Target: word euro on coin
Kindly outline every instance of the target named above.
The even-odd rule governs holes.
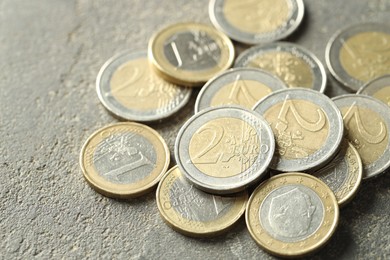
[[[243,214],[245,210],[248,197],[247,192],[243,192],[234,196],[218,196],[206,193],[196,188],[189,182],[185,178],[177,166],[175,166],[166,173],[160,182],[156,194],[156,199],[159,211],[165,222],[175,230],[186,235],[196,237],[206,237],[218,235],[230,228]]]
[[[349,94],[350,95],[344,95],[333,98],[334,102],[340,110],[343,116],[344,124],[347,138],[354,146],[358,151],[362,160],[364,170],[363,173],[363,179],[365,179],[376,176],[390,167],[390,140],[389,136],[390,122],[390,107],[387,106],[380,101],[369,96]]]
[[[354,91],[358,91],[364,84],[376,78],[390,73],[390,26],[384,24],[368,23],[366,24],[357,24],[340,31],[335,34],[329,41],[326,51],[326,61],[329,69],[332,74],[340,83]]]
[[[160,76],[169,81],[180,85],[193,86],[197,86],[201,85],[217,74],[229,68],[232,64],[234,57],[234,47],[231,41],[227,36],[211,27],[203,24],[191,23],[179,23],[167,27],[158,32],[150,39],[148,53],[150,61],[153,67]]]
[[[138,123],[126,122],[128,123],[119,123],[107,126],[99,130],[92,134],[83,146],[80,157],[80,164],[85,178],[90,185],[97,191],[106,196],[116,198],[130,198],[139,196],[151,190],[158,182],[166,171],[168,167],[170,160],[169,150],[165,142],[157,132],[149,127]]]
[[[287,88],[285,84],[279,79],[271,74],[261,70],[253,68],[235,68],[222,73],[219,75],[209,80],[201,90],[197,98],[195,106],[195,113],[196,113],[205,108],[223,105],[239,105],[244,107],[250,109],[262,98],[274,91]]]
[[[335,231],[338,224],[339,216],[339,209],[335,196],[328,186],[317,178],[307,174],[297,173],[287,173],[275,176],[261,184],[253,193],[248,202],[246,212],[246,224],[251,235],[258,245],[271,254],[283,257],[297,257],[307,255],[319,249],[328,241]]]
[[[231,38],[239,42],[247,44],[257,44],[279,40],[286,37],[296,30],[302,20],[304,13],[304,5],[302,0],[267,0],[263,1],[249,0],[235,1],[237,0],[211,0],[209,3],[209,15],[211,20],[215,27],[227,34]]]
[[[101,102],[110,112],[119,117],[128,120],[144,122],[159,120],[166,118],[178,111],[188,102],[192,90],[189,88],[181,87],[165,81],[155,74],[150,68],[148,63],[147,54],[144,50],[137,52],[125,52],[110,59],[103,65],[98,75],[96,85],[98,96]]]
[[[369,82],[360,89],[359,90],[356,94],[361,94],[371,96],[383,102],[387,105],[390,106],[390,75],[386,75],[375,79]]]
[[[267,122],[258,114],[240,107],[228,106],[224,107],[217,107],[206,109],[193,116],[183,125],[178,134],[175,145],[175,157],[179,168],[188,179],[191,182],[199,188],[207,192],[218,194],[223,194],[234,193],[243,190],[249,185],[261,179],[265,174],[274,152],[275,146],[273,133]]]
[[[326,96],[316,91],[304,89],[288,89],[276,91],[272,93],[257,103],[254,107],[255,111],[264,116],[272,128],[276,141],[276,150],[273,161],[270,166],[272,169],[283,172],[292,171],[303,171],[320,167],[333,158],[336,154],[340,146],[343,135],[343,120],[340,112],[334,103]]]
[[[296,87],[311,89],[324,93],[327,79],[324,67],[317,57],[314,54],[300,46],[295,44],[284,42],[276,42],[253,47],[243,52],[236,60],[234,67],[250,67],[259,68],[269,72],[279,77],[289,88],[298,88]]]

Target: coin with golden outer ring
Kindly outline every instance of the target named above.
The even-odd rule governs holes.
[[[168,81],[181,85],[190,86],[197,86],[201,85],[218,73],[227,69],[231,66],[234,58],[234,47],[231,41],[226,35],[207,25],[196,23],[181,23],[171,25],[157,32],[149,41],[148,54],[152,66],[159,75]]]
[[[363,173],[363,167],[361,159],[359,154],[352,144],[345,140],[344,139],[340,150],[336,157],[323,168],[312,173],[312,175],[317,177],[327,184],[334,193],[338,202],[340,207],[345,205],[352,200],[355,195],[356,194],[361,182]]]
[[[169,150],[165,142],[157,132],[149,127],[141,124],[130,122],[118,123],[101,128],[90,136],[82,148],[80,156],[80,165],[85,178],[90,185],[97,191],[102,194],[109,197],[126,199],[136,197],[148,192],[156,185],[166,171],[170,161],[170,157]]]
[[[195,237],[208,237],[218,235],[229,229],[234,223],[238,221],[245,211],[248,195],[246,191],[230,196],[218,196],[206,193],[197,189],[189,182],[185,178],[177,166],[175,166],[168,171],[161,180],[157,188],[156,197],[158,208],[162,217],[167,224],[175,230],[185,235]]]
[[[282,257],[298,257],[307,255],[319,249],[329,240],[335,231],[338,224],[339,216],[339,209],[337,201],[333,193],[326,184],[317,178],[307,174],[293,172],[277,175],[262,183],[252,194],[247,204],[246,215],[246,221],[247,227],[252,237],[258,245],[271,254]]]
[[[387,105],[390,106],[390,75],[386,75],[375,79],[369,82],[360,89],[359,90],[356,94],[361,94],[371,96],[383,102]]]

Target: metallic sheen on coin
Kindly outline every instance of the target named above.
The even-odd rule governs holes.
[[[276,42],[263,45],[255,46],[241,53],[237,59],[236,59],[234,67],[250,67],[259,68],[269,72],[277,76],[291,88],[296,88],[296,87],[312,89],[324,93],[326,86],[326,73],[324,67],[317,57],[311,52],[296,44],[284,42]]]
[[[230,39],[224,34],[207,25],[195,23],[179,23],[167,27],[158,32],[150,39],[148,50],[149,59],[153,67],[160,76],[169,81],[180,85],[193,86],[199,86],[217,74],[227,69],[232,65],[234,57],[234,47]]]
[[[350,142],[344,140],[340,150],[336,157],[323,168],[311,174],[318,178],[328,185],[330,189],[334,192],[339,205],[341,207],[348,203],[352,199],[356,193],[360,185],[362,179],[363,171],[362,161],[361,160],[358,152]]]
[[[80,165],[85,178],[90,185],[97,191],[106,196],[116,198],[131,198],[139,196],[151,190],[158,182],[166,171],[170,161],[170,157],[169,150],[165,142],[157,132],[149,127],[141,124],[130,122],[125,123],[119,123],[107,126],[100,129],[91,135],[82,148],[80,158]]]
[[[390,106],[390,75],[386,75],[375,79],[369,82],[360,89],[357,93],[357,94],[361,94],[371,96],[383,102],[387,105]]]
[[[202,190],[215,194],[223,194],[234,193],[243,190],[249,185],[261,179],[263,175],[267,174],[266,170],[273,156],[275,145],[273,133],[267,122],[255,112],[240,107],[230,106],[224,107],[215,107],[203,110],[190,118],[180,130],[176,139],[175,148],[175,156],[178,166],[185,176],[195,185]]]
[[[261,184],[253,193],[248,202],[246,212],[246,220],[247,226],[252,237],[258,245],[271,254],[283,257],[298,257],[307,255],[323,246],[330,238],[335,231],[338,224],[339,216],[339,209],[335,196],[328,186],[317,178],[307,174],[293,172],[275,176]]]
[[[295,171],[305,171],[314,168],[320,167],[333,158],[338,150],[342,140],[343,134],[343,120],[340,112],[334,103],[326,96],[316,91],[304,89],[287,89],[277,91],[272,93],[257,103],[253,109],[264,117],[268,122],[273,130],[276,141],[276,150],[273,161],[269,168],[282,172]]]
[[[99,73],[97,78],[96,85],[98,96],[101,102],[110,112],[119,117],[127,120],[145,122],[158,120],[166,118],[178,111],[188,102],[192,91],[190,88],[181,87],[165,81],[155,74],[150,68],[148,62],[146,51],[131,52],[127,51],[110,59],[104,64]]]
[[[390,73],[390,26],[386,24],[369,23],[359,24],[351,26],[336,33],[329,41],[326,51],[326,61],[329,69],[333,76],[341,83],[354,91],[358,91],[364,84],[376,78]]]
[[[239,1],[235,0],[211,0],[209,3],[209,15],[211,20],[215,27],[227,34],[231,38],[239,42],[247,44],[257,44],[275,41],[286,37],[296,30],[302,20],[304,13],[304,5],[302,0],[267,0],[263,1],[243,0]]]
[[[390,140],[389,136],[390,122],[390,108],[382,102],[369,96],[349,94],[350,95],[344,95],[333,98],[334,102],[340,110],[343,116],[346,135],[347,139],[352,143],[357,150],[362,160],[364,170],[363,173],[363,179],[365,179],[376,176],[390,167]]]
[[[177,231],[187,236],[200,237],[206,237],[218,235],[230,228],[244,213],[248,196],[247,191],[233,196],[218,196],[203,192],[195,187],[189,182],[185,178],[177,166],[175,166],[166,173],[160,182],[156,194],[156,199],[159,211],[162,217],[167,224]]]
[[[285,84],[281,80],[269,73],[255,68],[235,68],[222,73],[208,81],[198,95],[195,106],[195,113],[206,108],[222,105],[239,105],[244,107],[250,109],[262,98],[274,91],[287,88]]]

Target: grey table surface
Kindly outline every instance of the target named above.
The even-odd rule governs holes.
[[[242,218],[235,228],[222,236],[210,239],[194,239],[183,236],[170,229],[160,218],[153,193],[132,201],[118,201],[104,197],[92,190],[83,178],[78,162],[79,153],[83,143],[91,133],[103,126],[117,121],[100,104],[95,91],[95,78],[102,64],[111,56],[126,49],[134,50],[145,49],[149,38],[157,29],[169,24],[181,21],[195,21],[209,24],[207,0],[192,1],[176,0],[133,0],[125,1],[91,0],[0,0],[0,199],[0,258],[6,259],[23,258],[67,258],[194,259],[265,259],[274,258],[260,249],[251,238]],[[341,211],[339,226],[334,236],[327,245],[311,257],[315,259],[390,259],[390,193],[389,189],[390,179],[388,173],[372,180],[364,181],[355,199]],[[324,51],[328,40],[335,31],[347,25],[364,21],[390,22],[390,1],[378,0],[337,1],[305,0],[306,11],[304,20],[298,31],[286,40],[300,44],[315,53],[324,63]],[[172,119],[151,126],[159,131],[166,140],[172,153],[175,137],[179,128],[193,112],[196,91],[187,107]],[[346,93],[328,74],[329,80],[327,95],[332,96]],[[245,46],[237,46],[238,51],[243,50]]]

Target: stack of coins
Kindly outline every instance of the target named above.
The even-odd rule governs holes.
[[[347,204],[356,193],[362,180],[377,176],[390,167],[390,108],[389,53],[390,30],[386,25],[372,24],[356,25],[339,32],[331,39],[326,51],[328,67],[334,77],[346,87],[360,93],[331,98],[323,94],[327,83],[325,70],[319,59],[308,50],[296,44],[278,41],[293,33],[302,21],[304,6],[301,0],[246,1],[223,0],[211,0],[209,6],[210,19],[215,27],[197,23],[182,23],[170,25],[160,30],[151,37],[147,51],[127,51],[112,58],[105,63],[97,76],[96,87],[100,101],[114,116],[130,122],[112,124],[97,131],[87,140],[82,149],[80,163],[85,179],[96,191],[113,198],[134,198],[150,191],[158,184],[156,195],[157,205],[162,217],[169,226],[185,235],[199,237],[218,235],[230,228],[245,213],[248,230],[257,244],[269,253],[279,256],[295,257],[307,255],[319,249],[330,239],[338,224],[339,207]],[[146,123],[167,120],[187,103],[192,92],[192,87],[202,87],[197,98],[193,116],[179,129],[174,148],[174,157],[177,165],[167,171],[170,161],[170,152],[161,136],[150,127],[136,122]],[[246,44],[259,44],[243,52],[235,61],[234,43],[229,39]]]

